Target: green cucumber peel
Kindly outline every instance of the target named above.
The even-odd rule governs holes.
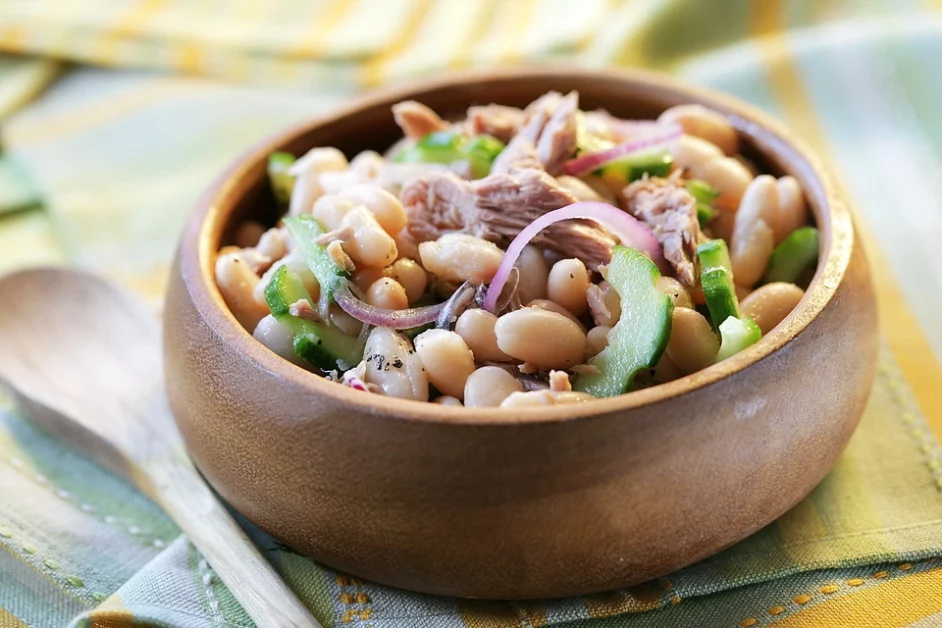
[[[621,298],[622,310],[619,320],[608,334],[608,346],[587,362],[599,372],[578,374],[573,385],[574,389],[600,397],[616,396],[628,391],[636,374],[657,364],[669,338],[673,305],[670,297],[657,290],[656,282],[660,274],[655,264],[641,252],[624,246],[614,246],[606,278]]]
[[[809,226],[800,228],[794,231],[773,250],[763,279],[763,283],[786,282],[807,286],[805,279],[809,279],[817,264],[820,247],[820,236],[817,229]]]
[[[723,321],[718,327],[721,337],[721,344],[715,361],[721,361],[756,343],[761,337],[761,330],[755,322],[749,317],[737,318],[731,316]]]

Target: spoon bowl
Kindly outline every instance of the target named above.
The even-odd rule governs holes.
[[[68,269],[43,268],[19,272],[0,279],[0,377],[38,426],[125,478],[164,509],[193,542],[257,624],[303,628],[320,628],[319,624],[282,581],[198,475],[188,457],[164,396],[160,347],[160,328],[151,311],[133,296],[91,274]]]

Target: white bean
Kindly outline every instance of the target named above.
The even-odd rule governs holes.
[[[311,212],[313,205],[326,191],[321,184],[321,178],[328,173],[341,173],[347,169],[347,159],[338,149],[331,147],[319,147],[310,150],[290,167],[289,171],[295,178],[290,204],[289,215],[295,215]]]
[[[464,404],[469,407],[497,407],[511,394],[522,390],[520,383],[508,372],[500,367],[486,366],[477,369],[467,378],[464,391]]]
[[[525,304],[527,307],[536,308],[560,314],[577,324],[581,331],[586,332],[585,325],[574,314],[564,307],[556,302],[548,299],[536,299]]]
[[[260,237],[255,247],[257,251],[275,261],[280,259],[288,253],[288,239],[283,228],[274,227],[264,232]]]
[[[318,220],[326,230],[331,230],[337,229],[345,215],[357,205],[350,200],[341,198],[333,194],[327,194],[317,199],[314,203],[311,212],[314,218]]]
[[[752,223],[758,220],[764,221],[777,234],[777,223],[779,215],[779,191],[776,179],[769,175],[760,175],[753,180],[746,189],[738,208],[733,235],[733,242],[744,233],[753,229]]]
[[[705,317],[695,310],[684,307],[675,307],[672,314],[671,331],[666,349],[666,353],[674,364],[685,374],[693,373],[713,363],[719,348],[719,341],[710,324]]]
[[[703,166],[708,162],[723,156],[723,151],[715,145],[705,140],[689,135],[682,135],[670,144],[669,151],[677,166],[681,167],[689,171],[695,177],[699,177]]]
[[[423,267],[443,280],[459,283],[469,280],[489,283],[496,272],[505,253],[493,243],[466,234],[450,233],[441,236],[438,240],[419,243],[419,252]]]
[[[497,343],[500,349],[513,357],[521,360],[540,370],[557,369],[564,369],[581,362],[585,353],[586,338],[579,326],[564,315],[536,308],[527,307],[505,314],[498,318],[495,328]]]
[[[261,319],[255,328],[253,336],[265,346],[281,357],[295,364],[302,366],[307,365],[306,361],[299,357],[293,349],[293,335],[290,329],[281,323],[270,314]]]
[[[441,405],[452,406],[463,406],[462,402],[458,399],[454,397],[446,395],[442,395],[434,399],[433,403]]]
[[[705,140],[717,146],[727,155],[732,156],[739,152],[739,138],[737,132],[724,116],[699,104],[685,104],[672,107],[663,112],[658,118],[658,122],[675,122],[680,125],[685,133]]]
[[[344,244],[344,249],[353,260],[357,266],[384,267],[392,263],[397,257],[398,253],[394,239],[382,229],[373,214],[361,205],[353,208],[343,216],[339,228],[349,227],[352,231],[352,235]]]
[[[483,309],[476,308],[467,310],[458,317],[455,326],[455,330],[465,341],[477,361],[495,361],[499,362],[512,360],[510,356],[501,351],[497,343],[495,328],[497,321],[497,316]]]
[[[714,206],[731,211],[736,211],[744,193],[749,184],[753,180],[753,176],[744,165],[732,158],[720,157],[709,161],[702,165],[698,172],[694,172],[694,175],[717,189],[720,194],[714,202]]]
[[[387,277],[378,278],[366,291],[366,302],[376,307],[394,310],[400,310],[407,309],[409,305],[408,297],[405,290],[401,284],[395,280]]]
[[[231,312],[242,326],[248,330],[254,330],[259,321],[270,312],[268,308],[255,300],[254,291],[260,280],[257,274],[252,270],[238,252],[221,255],[217,258],[215,265],[215,278],[217,286]]]
[[[432,329],[421,333],[415,339],[416,350],[427,370],[430,382],[444,394],[463,399],[466,380],[475,369],[473,354],[461,336],[454,332],[442,329]]]
[[[774,232],[762,219],[748,224],[738,238],[734,236],[730,254],[733,270],[733,277],[736,284],[746,287],[751,287],[760,279],[766,268],[774,245]]]
[[[378,385],[381,393],[389,396],[420,401],[427,401],[429,396],[429,380],[426,370],[418,353],[413,350],[412,343],[403,335],[384,327],[376,327],[370,333],[367,339],[364,351],[365,368],[364,381]]]
[[[777,182],[779,197],[779,209],[778,228],[776,232],[776,243],[780,242],[797,229],[806,224],[808,211],[807,204],[801,186],[795,178],[790,176],[783,176]]]
[[[760,328],[763,334],[767,333],[780,323],[797,305],[803,296],[805,291],[792,283],[775,282],[759,287],[741,302],[741,308],[743,315],[752,318]]]
[[[362,266],[356,269],[351,275],[351,279],[356,286],[364,293],[378,280],[390,276],[390,267],[382,268]]]
[[[364,205],[375,217],[378,222],[389,235],[393,236],[400,232],[405,226],[407,221],[406,213],[400,200],[389,192],[373,184],[353,184],[342,189],[338,194],[340,198],[348,200],[356,204]]]
[[[581,260],[573,258],[562,260],[554,264],[549,274],[547,285],[547,292],[549,299],[561,305],[576,316],[580,316],[587,310],[587,298],[586,294],[589,284],[589,276],[585,265]]]
[[[510,395],[500,404],[500,408],[511,408],[562,405],[581,403],[595,399],[592,395],[583,392],[567,391],[559,392],[547,390],[539,390],[526,392],[515,392]]]
[[[518,285],[518,294],[522,303],[527,303],[535,299],[545,298],[547,294],[547,281],[549,274],[549,267],[541,251],[534,246],[528,244],[522,251],[515,264],[520,273]]]
[[[662,276],[657,279],[656,285],[657,290],[663,294],[669,295],[675,307],[682,307],[693,308],[694,306],[690,295],[682,284],[676,279],[672,277]]]
[[[412,259],[400,257],[387,269],[389,276],[399,282],[404,288],[410,303],[416,301],[424,295],[428,284],[428,276],[424,269],[416,262]]]

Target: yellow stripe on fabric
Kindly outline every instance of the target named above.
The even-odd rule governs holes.
[[[426,16],[430,12],[433,0],[421,0],[414,4],[402,30],[391,45],[381,53],[373,57],[363,68],[360,75],[360,84],[367,86],[373,86],[381,84],[386,78],[386,69],[400,53],[408,47],[419,30]]]
[[[534,607],[522,607],[518,604],[502,602],[489,603],[470,600],[458,600],[457,605],[458,615],[466,628],[541,628],[548,625],[545,611]]]
[[[855,220],[858,234],[870,260],[871,273],[878,292],[878,308],[882,331],[932,430],[938,440],[942,441],[942,396],[938,393],[942,385],[942,366],[935,359],[930,350],[930,346],[914,316],[908,308],[875,239],[871,235],[862,217],[857,213]],[[824,156],[828,157],[824,133],[811,105],[798,69],[791,57],[786,36],[759,37],[759,47],[765,58],[771,85],[788,122]],[[754,25],[758,28],[775,28],[774,21],[777,1],[754,0]]]
[[[4,543],[0,543],[0,548],[4,549],[11,556],[18,562],[29,568],[29,570],[39,575],[42,580],[49,584],[64,595],[84,605],[84,601],[62,586],[41,569],[28,561],[26,559]]]
[[[354,3],[347,0],[334,0],[315,10],[308,25],[302,30],[300,43],[287,49],[284,54],[288,57],[297,58],[318,58],[324,55],[329,35],[337,28],[346,16]]]
[[[785,617],[771,624],[783,628],[820,628],[827,626],[865,625],[886,628],[899,628],[942,611],[942,570],[937,568],[932,570],[881,582],[873,586],[856,590],[851,594],[826,599],[815,606],[807,607],[797,614]],[[846,623],[853,617],[852,623]]]
[[[181,95],[180,81],[172,78],[155,84],[151,83],[139,89],[131,89],[115,97],[103,101],[98,100],[87,105],[74,108],[66,115],[47,118],[41,124],[17,126],[15,132],[7,131],[10,143],[18,145],[34,144],[61,140],[63,135],[78,133],[157,102],[172,99]]]
[[[4,25],[0,24],[0,49],[15,52],[23,52],[25,47],[24,44],[25,40],[26,30],[22,24],[12,24]]]
[[[131,38],[143,31],[145,27],[156,12],[163,8],[168,0],[138,0],[125,14],[117,19],[113,25],[102,33],[98,45],[98,50],[91,54],[101,62],[110,65],[116,65],[121,61],[118,45],[123,39]]]
[[[11,613],[0,606],[0,628],[30,628],[29,626],[20,620]]]

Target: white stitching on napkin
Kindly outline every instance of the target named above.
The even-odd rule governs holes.
[[[214,625],[221,625],[222,618],[219,607],[219,604],[212,587],[214,576],[213,572],[205,559],[201,557],[198,563],[198,568],[204,588],[212,617],[211,618]]]

